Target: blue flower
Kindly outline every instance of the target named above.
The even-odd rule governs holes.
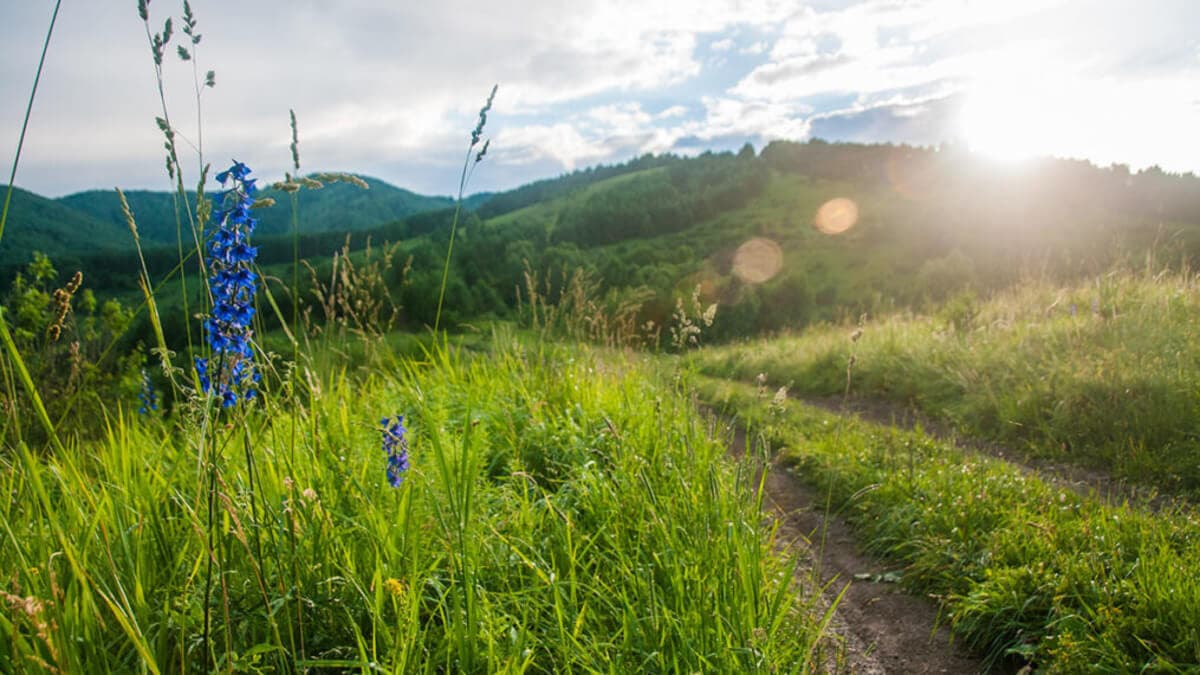
[[[248,177],[251,169],[236,160],[230,168],[217,174],[217,180],[223,185],[230,184],[221,197],[222,207],[212,213],[217,225],[208,236],[207,245],[210,288],[213,296],[213,307],[210,317],[203,322],[207,343],[212,352],[211,359],[195,358],[198,377],[203,391],[216,396],[224,407],[231,407],[239,401],[254,399],[254,386],[260,378],[253,365],[252,330],[251,324],[255,311],[253,303],[258,275],[252,269],[258,250],[249,244],[249,238],[258,222],[251,215],[256,180]]]
[[[251,170],[245,164],[235,160],[232,166],[228,169],[217,174],[216,180],[223,185],[232,177],[237,182],[245,182]],[[252,179],[250,182],[253,183]]]
[[[141,404],[138,411],[142,415],[148,415],[152,412],[158,410],[158,397],[149,373],[144,367],[141,371],[141,390],[139,391],[138,398]]]
[[[406,436],[406,429],[403,425],[403,415],[398,415],[393,422],[388,416],[381,419],[382,431],[382,448],[386,456],[386,476],[390,485],[395,488],[399,488],[402,484],[409,467],[408,448]]]

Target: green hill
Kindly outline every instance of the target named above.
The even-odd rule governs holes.
[[[1100,168],[1078,161],[1045,160],[1018,167],[995,166],[954,149],[939,151],[901,146],[813,143],[772,143],[760,156],[707,154],[692,159],[664,158],[582,172],[493,197],[476,211],[486,219],[456,247],[455,256],[464,286],[458,307],[487,306],[492,295],[502,297],[506,308],[514,307],[526,266],[543,275],[583,267],[600,283],[601,292],[634,292],[646,298],[641,317],[661,324],[672,316],[675,300],[700,285],[704,301],[721,305],[713,337],[730,338],[864,313],[876,314],[899,307],[920,308],[961,293],[987,294],[1034,274],[1066,280],[1104,271],[1120,260],[1142,259],[1152,249],[1160,262],[1177,264],[1200,251],[1200,180],[1154,170],[1132,173],[1123,167]],[[413,241],[415,281],[405,292],[418,323],[423,320],[421,294],[428,291],[421,269],[436,266],[439,253]],[[821,206],[849,199],[858,214],[845,232],[830,234],[815,226]],[[746,270],[739,248],[750,241],[774,253],[773,270]]]
[[[536,270],[565,265],[589,267],[609,287],[647,286],[656,292],[656,321],[668,317],[674,298],[700,284],[707,299],[722,304],[716,332],[726,337],[804,325],[813,321],[935,303],[962,291],[986,294],[1034,274],[1068,280],[1107,270],[1117,261],[1140,260],[1152,249],[1160,262],[1176,264],[1200,252],[1200,182],[1192,175],[1170,175],[1154,169],[1131,174],[1126,167],[1099,168],[1079,161],[1043,160],[1020,167],[996,166],[961,152],[880,145],[814,143],[775,142],[751,161],[727,155],[702,156],[667,167],[596,182],[585,190],[530,205],[487,221],[488,225],[532,246],[522,253]],[[738,247],[758,237],[778,245],[778,269],[765,280],[739,272]],[[829,235],[815,226],[820,208],[838,198],[852,201],[858,216],[845,232]]]
[[[720,340],[905,308],[918,310],[960,295],[985,296],[1030,276],[1069,282],[1154,253],[1156,263],[1177,266],[1200,253],[1200,180],[1153,169],[1132,173],[1125,167],[1100,168],[1080,161],[1042,160],[1016,167],[993,165],[958,150],[815,142],[773,142],[760,153],[705,153],[694,158],[644,156],[619,165],[591,168],[496,194],[473,196],[461,218],[444,305],[451,326],[483,317],[515,317],[529,270],[561,287],[564,273],[585,270],[602,305],[639,302],[638,322],[670,323],[677,300],[700,288],[702,301],[721,307],[707,338]],[[410,273],[394,290],[404,308],[401,325],[416,328],[433,322],[453,210],[449,199],[423,197],[374,181],[368,192],[340,184],[300,193],[300,255],[319,269],[353,232],[352,250],[367,243],[397,242],[397,269],[411,257]],[[170,213],[166,195],[132,192],[152,276],[159,279],[175,266],[174,227],[154,229],[149,223]],[[276,207],[260,211],[259,262],[281,278],[291,278],[290,207],[283,195]],[[102,250],[63,263],[64,269],[77,263],[101,289],[133,289],[133,255]],[[86,193],[61,200],[113,220],[118,210],[99,211],[104,193]],[[823,208],[846,220],[838,226],[820,223]],[[561,289],[543,288],[553,301]]]
[[[123,221],[116,223],[95,217],[54,200],[45,198],[20,188],[15,188],[0,250],[0,266],[21,265],[30,261],[33,251],[40,251],[52,257],[88,250],[95,252],[116,251],[131,241],[128,228]]]
[[[302,205],[301,232],[357,231],[400,219],[415,213],[447,207],[453,204],[451,198],[420,195],[374,178],[364,177],[370,188],[366,190],[343,183],[329,184],[318,190],[305,190],[299,193]],[[135,214],[143,241],[149,244],[175,244],[176,226],[174,195],[168,192],[135,190],[126,192],[126,196]],[[93,190],[69,195],[56,201],[101,220],[125,226],[125,222],[115,190]],[[258,233],[265,236],[291,233],[291,212],[287,207],[261,211]],[[273,198],[285,206],[288,202],[288,194],[268,188],[261,191],[261,196]],[[189,192],[189,201],[194,202],[195,194]]]

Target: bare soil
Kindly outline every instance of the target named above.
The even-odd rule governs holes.
[[[778,523],[777,546],[800,559],[808,559],[811,564],[810,587],[818,578],[828,604],[842,594],[831,629],[843,638],[847,664],[851,672],[868,674],[979,673],[984,671],[984,662],[954,641],[947,627],[939,622],[937,605],[930,599],[906,594],[895,584],[885,580],[900,572],[862,551],[847,524],[840,517],[824,512],[825,499],[775,461],[768,469],[766,484],[766,503]],[[746,434],[742,428],[732,430],[731,452],[738,457],[746,451]]]

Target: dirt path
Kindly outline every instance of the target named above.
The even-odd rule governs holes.
[[[777,544],[792,553],[809,558],[830,602],[849,584],[837,608],[833,629],[846,640],[846,650],[851,672],[865,674],[980,673],[984,664],[952,639],[947,627],[937,625],[937,607],[931,600],[906,594],[896,584],[883,581],[895,570],[859,550],[848,525],[837,516],[824,514],[824,498],[777,463],[772,463],[766,482],[767,504],[779,520]],[[731,452],[736,456],[743,455],[747,447],[745,430],[728,429],[732,434]]]
[[[840,396],[826,397],[795,397],[798,401],[836,414],[853,416],[869,422],[910,430],[919,426],[925,434],[966,451],[989,455],[1006,461],[1052,484],[1069,489],[1083,496],[1094,497],[1112,505],[1127,502],[1156,509],[1169,505],[1173,501],[1151,489],[1114,477],[1103,471],[1034,457],[994,442],[963,436],[946,423],[932,419],[903,404],[881,399],[844,398]]]

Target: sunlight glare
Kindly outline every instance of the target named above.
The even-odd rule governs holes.
[[[960,120],[963,137],[972,151],[1002,161],[1022,160],[1045,152],[1053,142],[1059,124],[1055,118],[1063,114],[1064,106],[1072,96],[1071,85],[1049,74],[1055,69],[1048,63],[1039,63],[1034,50],[1016,49],[996,57],[975,73]]]
[[[734,256],[732,270],[733,274],[744,283],[755,284],[764,283],[778,274],[782,267],[782,251],[779,245],[772,240],[760,237],[755,237],[742,244],[737,250]]]
[[[818,209],[814,218],[814,224],[821,233],[832,235],[837,235],[845,232],[855,225],[858,219],[858,208],[853,200],[846,198],[836,198],[826,202]]]
[[[1084,158],[1103,165],[1114,161],[1142,165],[1154,163],[1174,164],[1191,135],[1189,128],[1197,121],[1199,108],[1192,102],[1200,88],[1193,83],[1148,79],[1135,83],[1120,83],[1114,80],[1092,77],[1085,71],[1066,66],[1051,50],[1029,43],[981,57],[973,73],[959,121],[959,133],[972,152],[1000,161],[1015,162],[1037,156]]]

